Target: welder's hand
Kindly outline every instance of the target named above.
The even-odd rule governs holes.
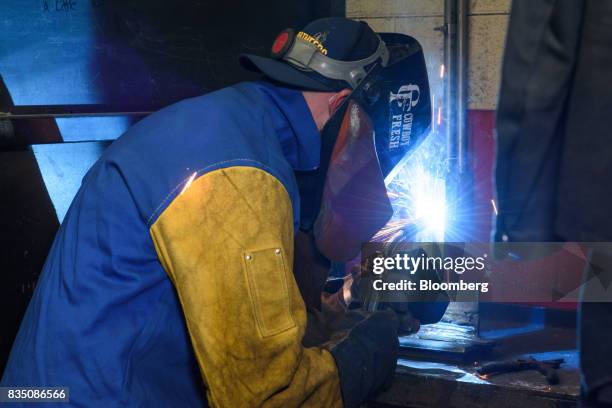
[[[408,335],[413,334],[419,331],[420,327],[420,321],[414,317],[410,312],[404,312],[391,309],[396,313],[398,320],[399,324],[398,333],[400,336],[404,336]]]
[[[360,294],[359,289],[361,281],[361,273],[363,266],[356,265],[351,270],[351,274],[345,277],[343,286],[338,296],[341,304],[348,308],[360,301]],[[387,307],[397,314],[399,328],[398,329],[399,335],[407,335],[415,333],[420,329],[420,321],[414,317],[407,306],[409,303],[403,302],[401,303],[385,303],[383,307]]]
[[[362,295],[365,293],[361,293],[360,289],[362,274],[370,270],[371,271],[373,260],[383,254],[378,251],[376,251],[366,257],[363,257],[360,264],[353,265],[350,271],[350,274],[345,277],[341,295],[341,299],[347,308],[351,308],[358,305],[362,300]]]
[[[355,265],[351,270],[351,273],[344,278],[344,282],[341,291],[341,300],[346,307],[350,307],[353,303],[358,302],[360,298],[359,291],[359,287],[361,279],[361,268],[359,265]]]
[[[327,345],[336,362],[340,379],[340,383],[344,404],[346,408],[358,407],[366,399],[389,383],[393,376],[395,370],[399,345],[398,336],[398,329],[399,323],[395,313],[389,310],[376,312],[361,312],[351,311],[348,316],[355,321],[352,327],[335,334]]]

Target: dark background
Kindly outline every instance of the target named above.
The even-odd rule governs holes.
[[[254,77],[241,69],[237,63],[238,53],[247,52],[265,55],[277,33],[287,27],[299,27],[316,18],[333,15],[344,15],[344,0],[285,1],[281,0],[261,1],[227,0],[220,2],[189,0],[166,1],[158,0],[40,0],[36,1],[7,0],[0,2],[0,28],[3,38],[0,44],[0,112],[8,112],[21,117],[0,118],[0,369],[3,370],[11,345],[55,234],[83,174],[108,144],[146,113],[183,98],[197,95]]]

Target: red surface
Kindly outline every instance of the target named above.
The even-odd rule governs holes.
[[[473,212],[475,221],[474,240],[485,242],[489,241],[492,228],[493,207],[490,200],[494,197],[493,176],[493,171],[495,150],[494,129],[494,116],[495,112],[490,110],[469,110],[468,116],[469,152],[471,159],[474,183],[474,195],[473,199],[474,207]]]
[[[474,206],[473,210],[475,222],[475,241],[489,242],[493,225],[492,221],[494,212],[491,201],[494,197],[494,184],[493,177],[495,150],[494,128],[495,130],[495,110],[469,110],[468,117],[469,149],[474,179]],[[559,277],[555,276],[556,272],[555,265],[558,259],[545,260],[541,269],[542,273],[535,276],[523,277],[516,277],[520,279],[529,279],[536,285],[547,287],[559,282]],[[545,303],[537,304],[545,307],[561,309],[576,309],[578,304],[569,302],[561,303]],[[565,284],[570,285],[580,282],[581,277],[579,273],[574,276],[564,276]],[[491,286],[496,285],[492,281]]]

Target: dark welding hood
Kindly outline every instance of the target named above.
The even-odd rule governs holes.
[[[317,194],[307,194],[305,198],[314,200],[309,204],[302,201],[302,208],[313,207],[306,215],[317,218],[302,219],[301,228],[313,227],[319,250],[329,259],[337,261],[346,261],[357,255],[361,244],[369,241],[391,218],[393,211],[386,187],[385,178],[398,163],[417,148],[429,133],[432,115],[427,74],[422,48],[414,38],[405,35],[381,33],[378,37],[380,42],[386,49],[384,61],[381,57],[370,66],[366,75],[328,122],[322,131],[321,165],[317,176]]]

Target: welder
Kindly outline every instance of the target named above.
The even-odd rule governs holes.
[[[315,21],[297,32],[287,28],[275,39],[270,57],[242,55],[241,64],[264,74],[262,81],[243,83],[169,106],[139,122],[113,144],[87,173],[55,240],[9,358],[1,386],[68,386],[73,406],[211,406],[232,407],[279,406],[357,406],[393,375],[398,344],[396,316],[390,311],[363,314],[352,327],[325,344],[306,347],[303,343],[307,320],[305,304],[293,274],[295,234],[299,231],[313,238],[318,254],[329,261],[345,261],[358,255],[360,245],[386,223],[392,214],[383,177],[427,134],[431,113],[423,54],[415,39],[397,34],[375,34],[367,24],[342,18],[330,18]],[[411,114],[412,127],[399,137],[400,143],[391,142],[391,116]]]

